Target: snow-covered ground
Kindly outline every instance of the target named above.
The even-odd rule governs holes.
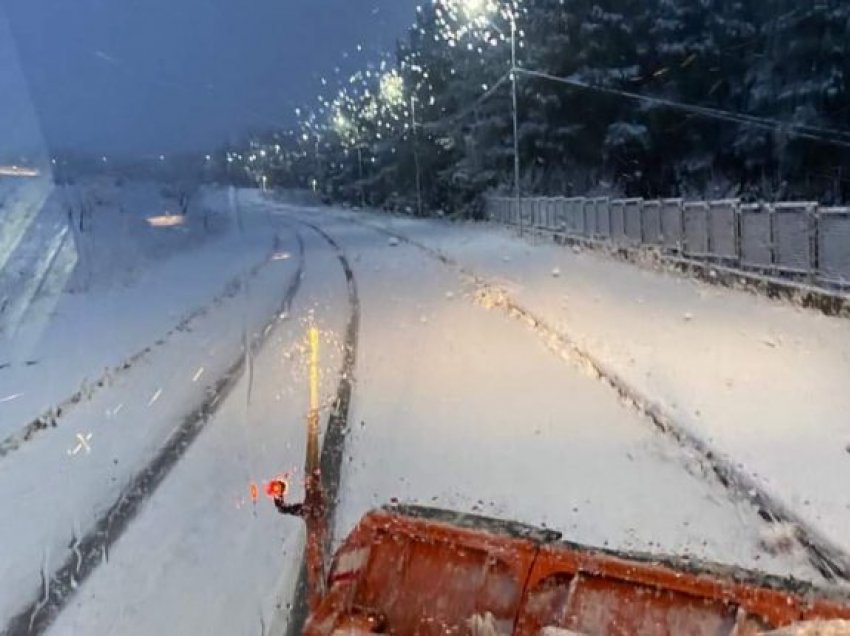
[[[327,405],[334,393],[341,350],[334,334],[342,333],[347,316],[344,299],[345,281],[334,256],[319,236],[303,233],[308,252],[302,285],[288,318],[278,323],[266,344],[253,361],[253,383],[245,374],[203,432],[112,551],[108,562],[96,570],[50,630],[50,634],[121,634],[126,636],[156,634],[283,634],[304,543],[299,521],[281,517],[267,499],[252,504],[248,486],[290,471],[297,486],[304,455],[303,419],[307,404],[304,358],[299,353],[307,325],[315,321],[323,331],[322,394]]]
[[[850,394],[850,322],[751,294],[715,286],[674,274],[620,262],[599,253],[558,246],[544,240],[520,239],[514,233],[500,228],[372,216],[369,221],[409,237],[454,259],[459,265],[493,283],[567,337],[687,430],[704,442],[830,542],[850,555],[850,496],[845,485],[850,483]]]
[[[0,577],[4,581],[0,601],[0,615],[7,618],[24,606],[41,585],[42,569],[48,575],[66,560],[76,539],[81,540],[124,492],[132,480],[241,355],[246,337],[276,315],[286,288],[298,271],[299,247],[295,236],[267,215],[253,214],[228,221],[238,208],[225,191],[204,202],[218,214],[218,230],[196,237],[179,228],[156,228],[163,236],[133,237],[123,258],[119,246],[107,246],[113,260],[103,264],[102,274],[83,289],[58,289],[54,307],[37,334],[31,334],[35,321],[27,321],[3,344],[5,367],[0,371],[2,440],[0,456],[0,489],[5,504],[0,532],[5,549],[0,553]],[[97,245],[128,238],[104,219],[102,232],[95,215],[90,231]],[[126,188],[128,198],[118,198],[116,206],[152,190],[150,185]],[[145,239],[155,249],[132,252]],[[50,413],[43,426],[36,417]],[[157,208],[139,212],[148,215],[162,210]],[[104,206],[103,215],[119,212]],[[132,271],[132,279],[115,275]],[[36,313],[38,300],[28,312]]]
[[[198,193],[185,225],[167,228],[150,227],[146,218],[173,212],[177,201],[161,193],[166,187],[151,183],[129,183],[121,187],[102,180],[72,188],[52,187],[43,196],[41,207],[26,215],[60,221],[62,230],[70,234],[64,248],[71,254],[63,261],[55,259],[28,293],[14,293],[19,316],[0,337],[0,437],[4,440],[19,433],[23,427],[78,393],[86,394],[111,378],[129,361],[135,361],[174,335],[177,329],[193,329],[191,324],[234,293],[244,277],[249,278],[273,254],[275,235],[267,217],[251,219],[240,232],[226,192]],[[28,222],[2,270],[6,282],[13,276],[32,281],[39,270],[28,266],[43,255],[21,255],[27,245],[47,251],[56,227],[39,228]],[[91,202],[90,213],[83,219],[84,231],[79,231],[80,200]],[[67,209],[73,209],[73,231],[68,231]]]
[[[361,311],[356,367],[334,534],[338,541],[369,508],[396,500],[520,520],[561,530],[568,538],[594,545],[691,555],[820,581],[802,549],[769,550],[772,531],[749,502],[732,496],[696,456],[656,429],[640,410],[508,313],[494,310],[477,282],[413,245],[390,238],[378,229],[386,226],[457,257],[540,311],[551,309],[550,321],[613,362],[630,343],[572,333],[578,302],[564,313],[563,296],[590,295],[588,306],[607,301],[608,318],[600,308],[585,329],[627,321],[637,334],[651,331],[652,319],[633,306],[660,303],[646,311],[661,321],[667,311],[687,328],[696,329],[707,319],[706,298],[725,293],[753,306],[752,318],[787,310],[765,301],[606,261],[596,256],[530,244],[485,226],[454,226],[276,203],[255,192],[242,192],[220,205],[241,210],[243,248],[233,262],[242,275],[258,259],[267,259],[246,285],[174,332],[140,361],[76,406],[59,423],[0,459],[0,491],[5,502],[0,559],[0,618],[7,620],[41,593],[56,598],[49,575],[74,553],[74,538],[86,537],[127,485],[178,432],[200,402],[210,407],[204,428],[129,521],[127,527],[77,585],[48,631],[52,634],[281,634],[298,570],[303,534],[297,522],[279,517],[268,501],[250,502],[249,485],[291,470],[297,483],[303,453],[306,392],[302,348],[306,323],[318,323],[323,334],[322,392],[327,404],[335,393],[345,329],[351,311],[346,280],[332,245],[308,224],[314,224],[339,245],[354,273]],[[652,353],[650,370],[633,349],[626,358],[667,388],[678,370],[659,367],[689,350],[680,348],[670,354]],[[212,267],[215,252],[200,245],[176,254],[192,272]],[[231,369],[240,377],[218,400],[205,390]],[[207,299],[234,274],[223,265],[208,274]],[[745,357],[732,382],[754,382],[757,369]],[[144,311],[143,275],[122,292],[136,297],[136,311]],[[258,345],[241,367],[245,334]],[[286,317],[277,314],[286,289],[293,293]],[[710,368],[706,342],[694,365]],[[671,326],[669,340],[656,346],[678,346]],[[599,291],[586,278],[597,270]],[[142,333],[147,321],[140,315],[134,323]],[[682,396],[682,409],[694,409]]]
[[[364,512],[391,499],[474,512],[558,529],[571,539],[595,545],[659,552],[685,553],[784,572],[806,572],[786,559],[772,560],[759,549],[763,529],[750,505],[730,501],[723,489],[664,436],[654,430],[607,387],[558,358],[520,324],[475,302],[477,289],[413,247],[396,245],[367,228],[325,224],[354,255],[364,310],[381,306],[381,315],[364,319],[348,453],[353,460],[345,465],[337,535],[343,537]]]

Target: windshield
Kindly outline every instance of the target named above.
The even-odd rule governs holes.
[[[850,50],[850,7],[846,2],[497,0],[196,0],[136,2],[5,0],[0,4],[0,501],[0,634],[296,634],[335,584],[330,560],[365,514],[384,506],[439,508],[419,517],[461,526],[491,533],[494,519],[556,532],[565,541],[706,572],[705,561],[768,575],[805,581],[842,599],[850,580],[850,322]],[[396,549],[402,579],[375,579],[348,600],[391,633],[531,633],[516,616],[537,612],[534,625],[598,634],[619,633],[613,623],[581,621],[572,577],[546,583],[551,605],[481,593],[462,619],[422,599],[417,627],[394,627],[388,600],[396,589],[459,598],[472,588],[446,583],[469,554],[457,547],[434,574],[414,576],[415,550]],[[656,634],[678,633],[652,613]],[[759,629],[784,625],[761,616]],[[631,618],[649,609],[628,605]]]

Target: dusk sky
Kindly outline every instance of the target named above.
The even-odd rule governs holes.
[[[0,69],[0,86],[28,87],[29,96],[14,96],[17,104],[31,100],[34,115],[51,150],[77,149],[120,155],[148,155],[185,150],[199,150],[222,143],[251,128],[281,126],[291,123],[295,106],[315,104],[322,76],[333,77],[335,66],[349,71],[378,56],[378,50],[391,51],[414,19],[417,0],[123,0],[0,0],[0,21],[7,17],[10,32],[0,28],[0,48],[17,54],[19,69],[6,62]],[[3,76],[23,75],[24,83]],[[355,50],[359,43],[365,48],[361,54]]]

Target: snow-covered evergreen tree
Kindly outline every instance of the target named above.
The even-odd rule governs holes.
[[[523,192],[578,194],[601,189],[644,196],[736,194],[757,197],[794,196],[844,202],[848,196],[846,168],[850,137],[835,130],[850,128],[848,81],[850,74],[850,4],[842,0],[589,0],[493,0],[481,6],[501,8],[471,20],[458,0],[423,3],[408,37],[398,47],[396,65],[404,86],[404,102],[399,118],[390,124],[370,118],[378,79],[345,104],[368,162],[365,179],[357,171],[352,142],[333,123],[333,103],[312,116],[332,121],[323,137],[323,182],[338,195],[354,199],[367,181],[370,203],[411,207],[415,189],[417,159],[426,208],[471,211],[480,193],[493,188],[511,191],[513,178],[513,134],[510,91],[510,14],[517,20],[519,66],[587,84],[584,89],[522,74],[519,78],[519,142]],[[315,153],[304,151],[303,159],[311,168],[292,168],[301,175],[315,169]],[[699,107],[717,109],[732,115],[709,118]],[[415,101],[417,126],[412,129],[409,99]],[[753,115],[779,124],[747,123]],[[660,99],[639,100],[626,94]]]

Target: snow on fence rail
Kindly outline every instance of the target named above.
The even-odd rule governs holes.
[[[573,197],[532,197],[520,199],[519,210],[513,197],[487,197],[486,207],[489,220],[563,237],[632,248],[644,246],[658,248],[666,255],[688,260],[714,263],[746,271],[792,279],[824,287],[850,288],[850,207],[823,207],[811,202],[743,203],[735,199],[707,201],[620,199]]]

